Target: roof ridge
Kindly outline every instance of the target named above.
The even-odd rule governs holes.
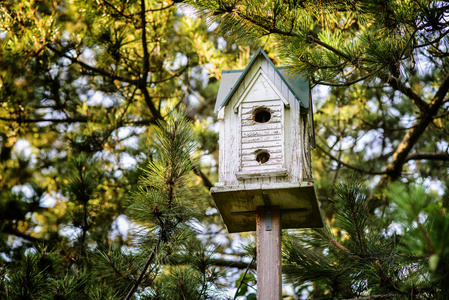
[[[301,107],[307,110],[309,109],[309,93],[310,87],[308,78],[304,79],[295,78],[282,73],[281,71],[291,67],[287,66],[275,67],[272,61],[260,46],[244,70],[236,70],[222,71],[222,79],[217,97],[217,101],[215,107],[215,113],[223,107],[226,106],[257,59],[261,55],[263,56],[270,66],[271,66],[300,104]],[[229,82],[225,82],[224,74],[227,74]],[[308,84],[305,92],[304,90],[304,84]],[[238,79],[235,75],[239,75]],[[221,103],[219,102],[223,99]]]

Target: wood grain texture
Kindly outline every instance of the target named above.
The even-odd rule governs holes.
[[[266,214],[265,207],[257,207],[256,223],[257,245],[257,300],[280,300],[282,297],[282,276],[281,253],[281,218],[279,206],[273,206],[271,209],[271,231],[266,231]]]

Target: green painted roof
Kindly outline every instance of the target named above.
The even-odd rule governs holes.
[[[267,60],[269,64],[284,82],[300,104],[303,109],[308,110],[311,105],[310,92],[310,86],[308,78],[295,77],[290,75],[288,71],[288,67],[275,67],[271,60],[263,50],[259,48],[251,60],[247,67],[243,70],[222,71],[222,76],[215,106],[215,113],[222,107],[226,106],[239,86],[255,62],[259,55],[261,55]]]

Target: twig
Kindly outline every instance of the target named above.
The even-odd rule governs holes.
[[[354,254],[348,249],[339,243],[333,238],[326,233],[323,229],[316,229],[319,233],[323,235],[333,246],[342,251],[353,257],[359,257],[358,255]]]
[[[252,264],[254,263],[255,259],[255,257],[253,257],[252,261],[249,263],[247,267],[241,280],[240,281],[234,296],[234,300],[237,298],[237,295],[246,276],[248,272],[251,265]]]
[[[375,175],[382,175],[386,173],[385,171],[373,171],[360,168],[346,163],[340,160],[336,157],[330,153],[325,150],[324,149],[324,148],[318,145],[317,144],[317,149],[322,152],[326,155],[333,160],[334,160],[340,164],[350,169],[357,171],[361,173]]]

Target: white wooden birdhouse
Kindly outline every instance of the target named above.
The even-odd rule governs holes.
[[[212,195],[229,232],[253,231],[256,227],[255,212],[258,206],[280,206],[283,228],[321,227],[322,222],[314,187],[310,150],[315,146],[311,97],[309,81],[288,75],[288,68],[276,67],[263,50],[259,49],[245,70],[223,71],[215,108],[220,122],[219,135],[219,180],[211,190]]]

